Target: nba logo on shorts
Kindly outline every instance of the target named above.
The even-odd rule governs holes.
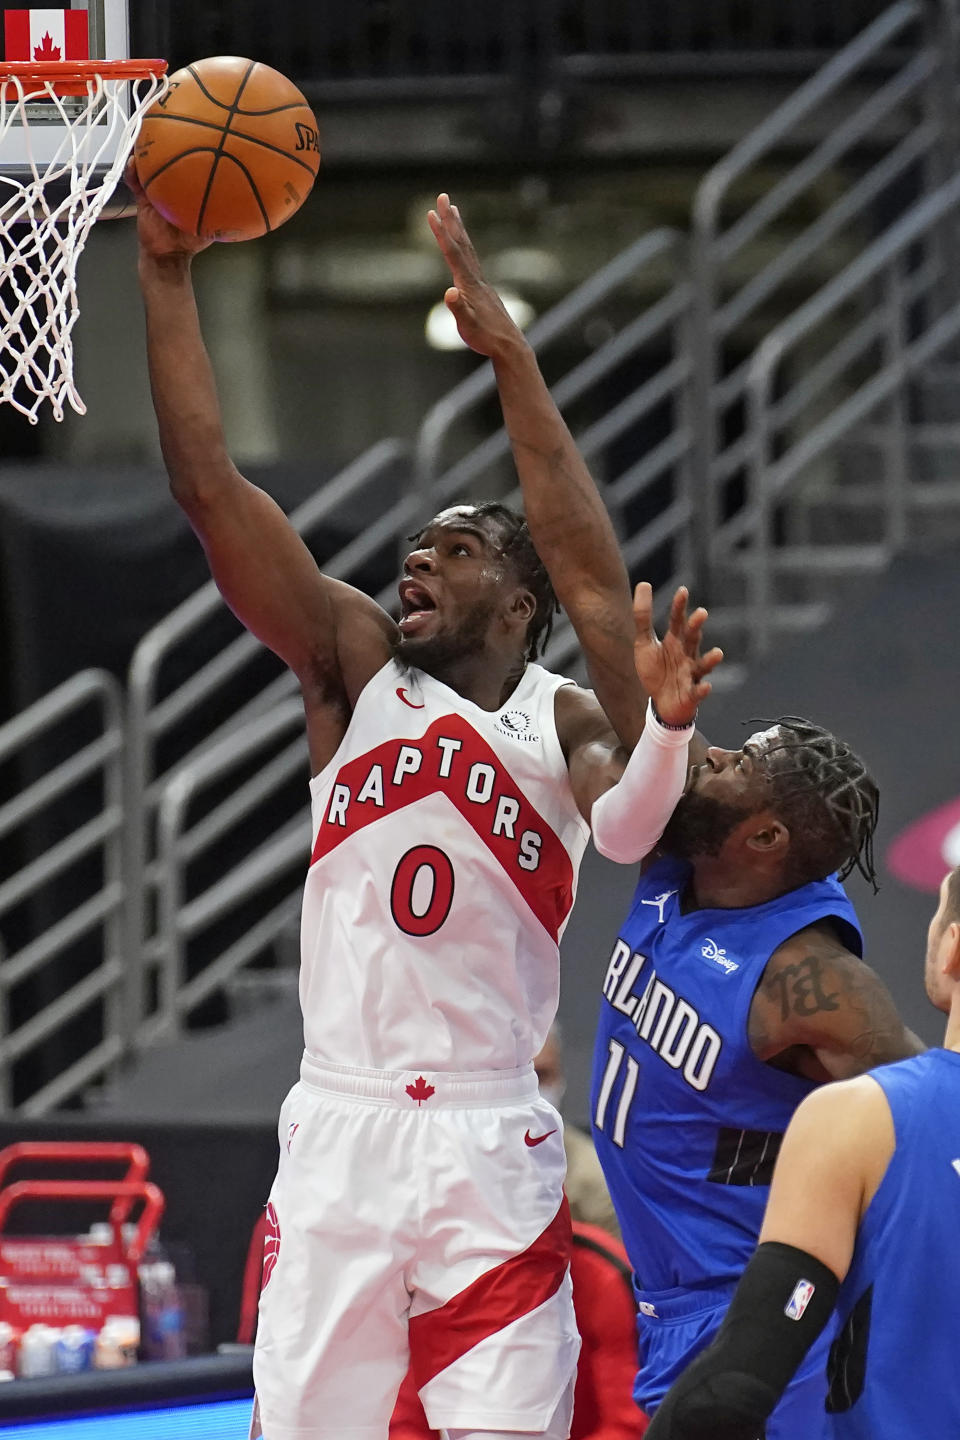
[[[789,1318],[799,1321],[802,1317],[815,1291],[815,1286],[807,1280],[800,1280],[795,1287],[783,1313]]]

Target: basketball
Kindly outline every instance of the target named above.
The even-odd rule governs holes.
[[[281,73],[261,63],[232,55],[201,59],[172,74],[166,92],[146,112],[133,149],[137,175],[152,205],[170,223],[190,234],[227,242],[254,238],[277,228],[300,208],[314,184],[320,160],[317,120],[299,89]]]

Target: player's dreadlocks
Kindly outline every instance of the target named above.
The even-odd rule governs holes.
[[[855,868],[877,889],[873,844],[879,805],[879,790],[861,758],[846,744],[830,732],[799,716],[786,716],[761,724],[778,725],[782,739],[766,748],[763,759],[774,792],[776,808],[790,829],[793,859],[801,882],[837,869],[842,880]],[[777,753],[788,757],[772,764],[766,763]]]
[[[535,612],[529,623],[527,634],[526,660],[534,661],[544,651],[552,631],[554,615],[559,612],[559,605],[546,569],[534,547],[525,517],[500,502],[485,502],[475,507],[475,514],[492,518],[502,530],[504,537],[502,553],[515,570],[521,583],[530,590],[535,600]]]

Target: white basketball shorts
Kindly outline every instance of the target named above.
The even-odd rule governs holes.
[[[257,1410],[264,1440],[385,1440],[398,1388],[411,1362],[430,1426],[436,1428],[543,1432],[575,1373],[579,1347],[569,1277],[570,1221],[562,1190],[565,1168],[561,1117],[539,1095],[533,1069],[464,1075],[383,1072],[323,1066],[305,1055],[300,1080],[287,1097],[280,1115],[280,1165],[270,1198],[268,1234],[254,1363]]]

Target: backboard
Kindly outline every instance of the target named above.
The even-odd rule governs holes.
[[[3,7],[2,43],[4,60],[128,59],[129,53],[128,0],[74,0],[59,7],[16,7],[15,2]],[[66,130],[52,103],[39,101],[28,106],[30,152],[42,168],[54,154]],[[26,128],[16,117],[5,136],[0,155],[0,172],[15,176],[29,169]],[[81,148],[87,140],[91,154],[100,149],[103,128],[93,124],[89,131],[82,127],[77,134]],[[116,157],[108,150],[97,160],[97,168],[106,167]],[[65,98],[67,114],[78,113],[79,104]],[[8,90],[8,104],[17,98],[12,88]]]

